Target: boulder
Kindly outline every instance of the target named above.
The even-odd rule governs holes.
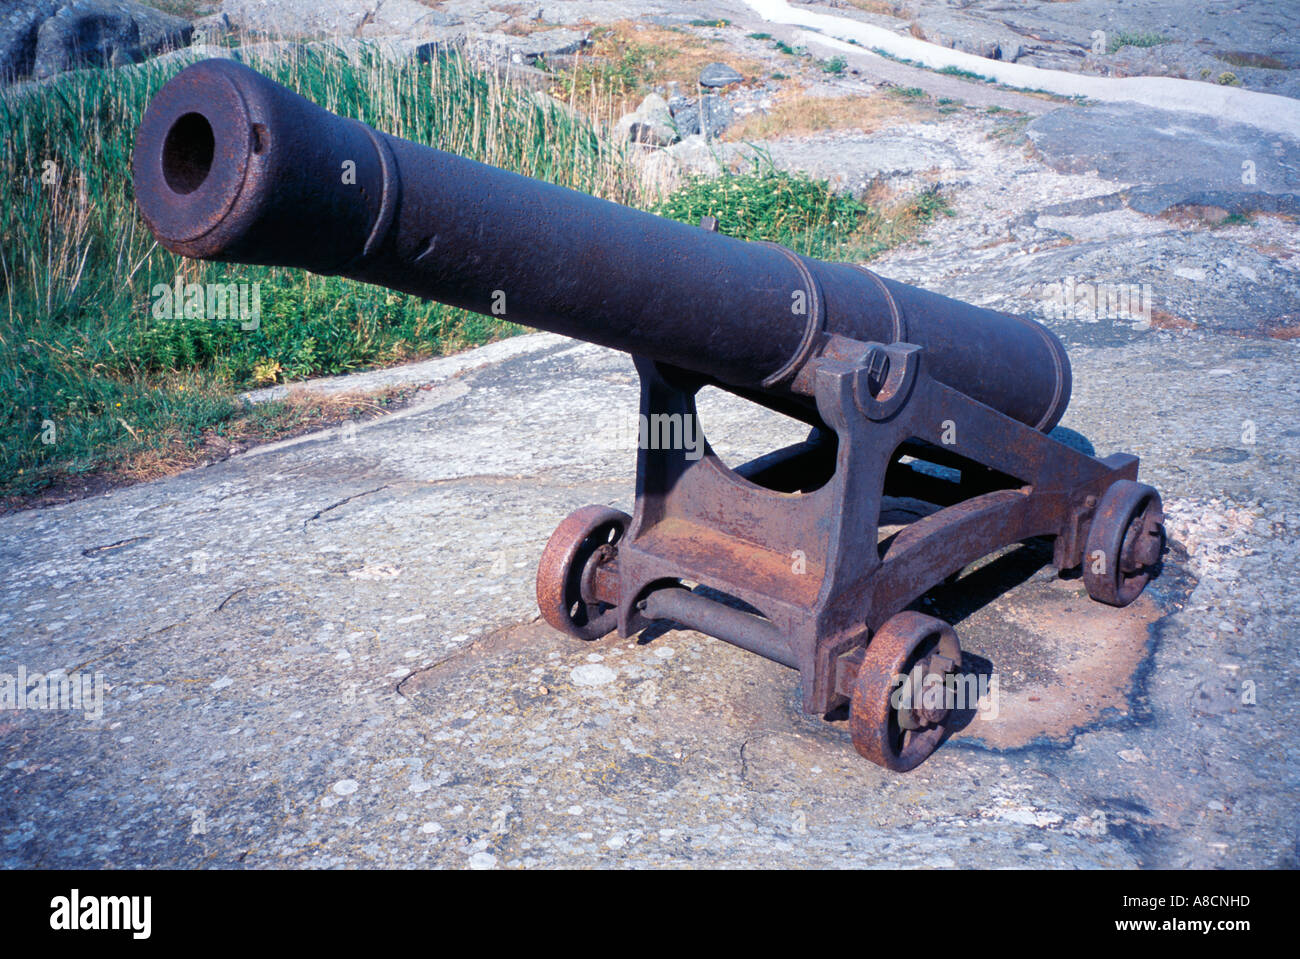
[[[1015,62],[1025,52],[1022,38],[1001,24],[982,23],[969,17],[946,12],[922,13],[916,22],[927,41],[989,59]]]
[[[580,30],[559,28],[521,36],[499,33],[488,33],[475,37],[471,45],[473,55],[478,59],[529,65],[547,62],[550,58],[572,56],[590,42],[590,33]]]
[[[667,149],[667,153],[671,155],[684,175],[714,177],[722,173],[722,165],[714,148],[699,135],[687,137]]]
[[[234,26],[227,14],[223,11],[194,20],[193,26],[192,43],[197,44],[207,44],[214,43],[233,32]]]
[[[45,78],[75,67],[132,63],[161,52],[190,44],[192,28],[188,21],[129,0],[10,0],[0,18],[0,84],[30,77]]]
[[[681,184],[683,174],[681,166],[667,150],[659,149],[640,149],[631,152],[630,157],[631,162],[647,192],[656,197],[664,197],[676,190]]]
[[[703,86],[713,88],[719,88],[741,82],[745,79],[738,71],[724,63],[714,61],[703,68],[699,76],[699,83]]]
[[[189,45],[193,28],[188,21],[129,0],[76,0],[62,5],[40,24],[36,32],[32,74],[38,78],[46,78],[67,70],[85,66],[118,66],[139,61],[155,54]]]
[[[412,51],[412,56],[421,62],[430,62],[441,58],[455,55],[463,52],[468,42],[468,35],[462,31],[448,31],[446,34],[435,39],[425,41],[416,45]]]
[[[652,93],[646,97],[635,111],[620,118],[615,127],[616,137],[633,142],[661,146],[670,145],[678,139],[678,134],[674,129],[672,116],[667,103],[660,95]]]
[[[669,102],[673,124],[682,138],[702,133],[700,101],[683,97],[674,97]],[[704,114],[709,138],[716,138],[735,122],[735,114],[731,104],[717,96],[704,97]]]
[[[57,11],[63,0],[19,0],[0,13],[0,84],[31,76],[34,61],[37,35],[40,25]]]

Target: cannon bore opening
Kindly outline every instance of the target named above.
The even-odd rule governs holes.
[[[183,115],[173,125],[165,138],[162,157],[162,168],[167,184],[175,193],[185,195],[196,191],[207,178],[211,169],[215,148],[215,140],[211,124],[201,113],[191,112]]]

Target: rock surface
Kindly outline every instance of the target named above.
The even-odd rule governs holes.
[[[699,75],[699,82],[702,86],[712,88],[721,88],[742,82],[745,78],[738,71],[724,63],[714,62],[704,66]]]
[[[1022,37],[1004,25],[983,23],[970,17],[959,15],[946,11],[937,11],[932,13],[923,13],[915,21],[921,35],[926,40],[989,59],[1015,61],[1021,58],[1023,51]]]
[[[701,114],[710,139],[720,136],[736,121],[735,111],[727,100],[715,95],[697,98],[675,97],[669,101],[672,122],[680,136],[685,137],[702,134]]]
[[[780,168],[814,172],[849,190],[937,185],[951,204],[918,238],[871,263],[885,276],[1043,320],[1069,345],[1075,388],[1064,425],[1102,454],[1129,449],[1164,496],[1171,542],[1163,576],[1123,614],[1088,602],[1033,552],[1018,552],[978,584],[963,581],[929,607],[955,621],[965,647],[1007,676],[1002,719],[976,720],[915,774],[894,777],[858,759],[840,723],[801,715],[792,672],[697,633],[659,630],[638,640],[566,641],[536,621],[532,566],[556,522],[584,502],[631,508],[634,456],[627,439],[638,387],[628,358],[548,334],[516,338],[453,357],[331,380],[322,390],[422,384],[416,403],[392,417],[258,448],[208,468],[64,506],[0,517],[0,673],[102,675],[103,710],[0,711],[0,865],[17,866],[844,866],[1300,867],[1294,784],[1300,675],[1290,651],[1300,619],[1300,492],[1297,487],[1300,239],[1292,219],[1266,212],[1296,202],[1297,145],[1252,127],[1124,107],[1067,105],[855,53],[835,95],[866,95],[885,82],[963,101],[923,122],[883,122],[878,129],[779,137],[759,144]],[[783,418],[705,390],[702,423],[723,459],[732,464],[803,435]],[[1094,0],[1069,4],[940,6],[1015,22],[1052,16],[1021,61],[1089,43],[1071,38]],[[639,150],[649,177],[743,161],[745,147],[690,136],[668,148]],[[724,5],[735,47],[807,82],[825,80],[812,58],[775,57],[742,6]],[[546,25],[629,15],[619,4],[545,2]],[[489,33],[509,18],[486,3],[447,1],[435,12]],[[1113,313],[1077,293],[1135,289],[1134,311]],[[643,15],[688,24],[696,7],[668,0],[636,6]],[[1127,4],[1131,27],[1161,28],[1162,3]],[[1251,47],[1261,27],[1246,22],[1222,42]]]
[[[620,118],[616,123],[615,132],[618,139],[643,144],[666,146],[676,142],[679,138],[667,102],[657,94],[651,94],[644,98],[636,110]]]
[[[1298,592],[1294,343],[1153,330],[1127,346],[1074,348],[1075,398],[1065,422],[1104,452],[1133,449],[1165,496],[1173,551],[1136,620],[1089,602],[1027,554],[984,586],[996,599],[957,624],[965,649],[1006,671],[1003,725],[977,720],[913,775],[892,775],[857,758],[841,723],[801,715],[790,671],[697,633],[662,630],[640,640],[569,641],[534,621],[533,564],[553,525],[588,501],[630,507],[633,459],[616,416],[635,409],[637,384],[627,357],[544,334],[424,365],[422,402],[386,419],[259,449],[208,468],[85,501],[1,518],[3,673],[101,675],[102,709],[15,710],[0,714],[0,815],[9,825],[0,852],[4,867],[589,866],[1296,866],[1291,732],[1296,722],[1295,611],[1270,599]],[[704,399],[705,429],[731,463],[791,434],[782,418],[712,393]],[[1064,679],[1086,667],[1099,713],[1059,711]],[[1096,665],[1081,660],[1080,618],[1099,629]],[[1257,443],[1241,444],[1242,417],[1260,424]],[[1243,450],[1247,459],[1225,466],[1225,448]]]
[[[1033,120],[1026,129],[1029,137],[1051,167],[1068,173],[1095,170],[1108,179],[1136,185],[1126,195],[1128,206],[1145,213],[1158,214],[1180,206],[1218,206],[1229,213],[1272,212],[1300,214],[1300,143],[1283,136],[1260,132],[1248,125],[1134,106],[1101,105],[1084,110],[1059,109]]]
[[[129,0],[18,0],[0,15],[0,82],[11,82],[33,76],[40,80],[77,67],[120,66],[190,43],[192,28],[188,21]]]
[[[1170,76],[1213,80],[1228,71],[1245,87],[1292,96],[1300,95],[1300,11],[1293,5],[1254,0],[1224,3],[1213,0],[1130,0],[1120,5],[1111,0],[1073,0],[1067,3],[1008,4],[1002,0],[901,0],[891,4],[894,16],[863,12],[838,0],[800,4],[840,16],[851,17],[905,33],[915,25],[928,40],[983,57],[1055,69],[1119,76]]]

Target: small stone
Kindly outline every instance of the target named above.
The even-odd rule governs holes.
[[[346,796],[354,794],[358,790],[359,785],[355,780],[349,779],[344,779],[335,783],[332,788],[337,795]]]
[[[497,863],[497,859],[495,855],[485,852],[478,852],[471,856],[469,860],[469,867],[474,870],[487,870],[495,868]]]
[[[713,88],[719,88],[744,81],[744,77],[732,67],[720,62],[713,62],[704,67],[699,76],[700,85]]]

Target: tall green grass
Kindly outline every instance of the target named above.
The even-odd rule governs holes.
[[[184,66],[173,62],[119,70],[77,72],[25,93],[0,97],[0,496],[29,494],[68,475],[183,460],[173,453],[250,419],[236,393],[248,387],[385,365],[456,350],[519,331],[511,324],[335,277],[318,277],[299,271],[185,261],[156,245],[133,205],[129,162],[135,131],[153,93]],[[630,160],[589,116],[612,108],[607,85],[594,84],[586,115],[512,87],[454,57],[425,62],[387,59],[374,47],[288,46],[266,56],[244,43],[240,59],[333,112],[358,118],[390,133],[531,176],[691,222],[716,214],[723,231],[743,238],[776,240],[813,257],[864,259],[909,237],[917,224],[946,209],[940,196],[927,194],[885,214],[831,191],[825,182],[756,166],[750,174],[691,181],[663,200],[645,193]],[[260,283],[261,317],[256,329],[244,329],[239,319],[157,318],[149,295],[157,284],[183,283]],[[576,104],[580,78],[575,70],[568,88]]]
[[[0,492],[31,492],[55,474],[93,470],[181,440],[191,441],[236,412],[235,390],[278,380],[341,372],[455,350],[516,331],[510,324],[348,281],[285,270],[185,261],[157,246],[135,209],[128,166],[135,131],[152,94],[184,66],[176,62],[124,70],[79,72],[31,92],[0,99]],[[247,49],[241,55],[252,66],[327,108],[403,137],[622,202],[638,202],[637,180],[622,154],[605,144],[594,125],[550,102],[531,97],[455,59],[389,61],[372,48],[343,49],[323,46],[298,47],[266,59]],[[262,310],[259,328],[245,331],[236,320],[158,319],[151,315],[150,290],[179,276],[185,282],[260,282]]]

